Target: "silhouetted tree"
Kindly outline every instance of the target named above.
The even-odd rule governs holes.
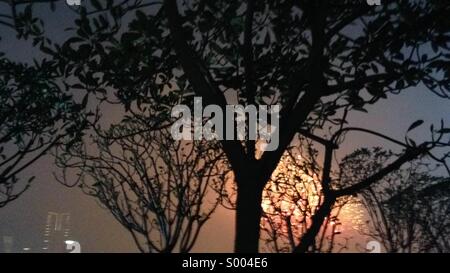
[[[52,149],[59,145],[68,144],[77,140],[81,135],[86,125],[87,112],[82,111],[83,106],[75,102],[70,94],[58,85],[55,78],[61,77],[55,71],[55,63],[48,61],[36,62],[30,65],[22,63],[13,62],[0,53],[0,183],[0,208],[15,199],[27,189],[34,178],[25,179],[21,176],[28,167],[48,153]]]
[[[307,139],[300,138],[295,147],[288,149],[264,190],[262,203],[263,213],[261,224],[262,234],[261,239],[265,242],[265,246],[268,251],[279,252],[292,252],[310,226],[312,217],[320,207],[323,201],[322,186],[319,179],[320,167],[316,160],[318,151],[314,149],[313,143]],[[346,209],[353,212],[351,217],[355,217],[355,223],[358,215],[354,208],[358,202],[357,199],[345,197],[337,200],[324,220],[320,230],[310,251],[315,252],[328,252],[339,251],[348,247],[347,243],[351,238],[347,236],[338,242],[337,237],[342,233],[341,210]],[[340,249],[335,249],[338,244]]]
[[[449,199],[450,195],[450,180],[430,175],[432,168],[427,164],[417,161],[413,161],[403,168],[393,172],[366,190],[362,192],[363,202],[368,212],[371,221],[365,233],[381,243],[387,252],[449,252],[450,220],[448,216],[450,209]],[[346,161],[361,171],[369,171],[381,168],[382,163],[394,155],[381,149],[377,148],[372,150],[362,149],[349,156]],[[362,166],[361,161],[370,162],[366,166]]]
[[[216,208],[220,201],[226,164],[223,160],[223,152],[216,147],[212,147],[203,141],[176,141],[172,139],[169,129],[151,130],[123,137],[128,133],[145,128],[145,124],[134,122],[124,122],[118,125],[112,126],[109,130],[94,138],[94,145],[87,146],[74,146],[71,150],[58,155],[58,163],[61,167],[79,170],[80,185],[84,192],[97,198],[131,234],[138,248],[143,252],[189,252],[195,244],[202,227]]]
[[[160,95],[169,90],[184,97],[178,101],[188,101],[193,94],[203,97],[204,106],[214,104],[224,108],[229,102],[238,102],[245,105],[281,104],[280,127],[273,129],[280,134],[280,144],[275,151],[257,151],[256,141],[223,140],[219,142],[233,170],[237,188],[235,252],[257,252],[259,248],[261,209],[263,191],[282,156],[298,133],[324,145],[324,157],[320,180],[324,200],[295,249],[298,253],[310,249],[325,219],[338,198],[358,193],[410,161],[427,155],[445,164],[446,155],[438,158],[429,151],[448,145],[446,137],[450,130],[442,125],[439,131],[432,130],[431,140],[416,144],[410,138],[400,144],[404,151],[377,172],[342,188],[332,188],[332,156],[345,133],[356,129],[343,127],[346,116],[354,111],[367,111],[365,107],[393,95],[401,93],[409,87],[420,86],[443,98],[450,98],[449,64],[450,21],[448,17],[450,7],[446,1],[394,1],[378,6],[341,4],[335,1],[318,0],[216,1],[188,1],[166,0],[162,2],[128,1],[93,1],[75,10],[79,16],[70,32],[71,37],[60,46],[43,39],[39,39],[41,50],[56,60],[61,73],[75,78],[71,88],[84,90],[107,101],[116,100],[125,106],[125,110],[133,113],[133,108],[158,103]],[[317,137],[331,126],[326,138]],[[381,133],[365,130],[376,135]]]

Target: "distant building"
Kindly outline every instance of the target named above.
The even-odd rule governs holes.
[[[42,252],[46,252],[57,253],[67,252],[66,247],[65,241],[70,239],[71,234],[70,213],[48,212],[46,222],[43,241]]]
[[[14,248],[14,238],[11,236],[3,236],[2,245],[3,243],[3,253],[12,253]]]

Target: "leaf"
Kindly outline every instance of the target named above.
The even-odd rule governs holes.
[[[79,37],[72,37],[68,39],[64,44],[67,44],[67,46],[71,45],[73,43],[83,42],[85,40]]]
[[[427,54],[423,54],[421,60],[423,62],[427,62],[428,58],[428,55]]]
[[[376,64],[372,63],[371,66],[371,67],[374,72],[374,73],[378,74],[379,70]]]
[[[446,134],[450,133],[450,128],[444,128],[437,131],[437,132],[442,134]]]
[[[32,5],[30,4],[31,5],[27,5],[24,11],[24,15],[27,16],[25,17],[31,19],[32,15]]]
[[[83,108],[85,108],[87,104],[88,100],[89,94],[86,94],[83,99],[81,104]]]
[[[43,53],[45,53],[49,55],[54,55],[57,53],[55,52],[51,49],[48,47],[44,46],[44,44],[41,44],[40,49]]]
[[[410,125],[410,126],[407,131],[408,132],[416,128],[425,122],[422,120],[418,120],[414,122]]]
[[[95,9],[98,10],[102,10],[103,8],[99,1],[97,0],[92,0],[91,2]]]
[[[403,89],[405,85],[405,82],[402,80],[398,80],[400,81],[397,81],[395,89]]]
[[[147,18],[145,14],[145,13],[140,10],[137,10],[136,13],[136,17],[137,17],[139,21],[144,22],[146,22]]]
[[[353,107],[354,110],[366,113],[368,113],[368,111],[362,107],[358,106],[359,107]]]
[[[135,32],[126,32],[128,33],[124,33],[121,38],[121,43],[128,45],[137,40],[142,36],[139,33]]]
[[[86,44],[82,44],[78,49],[77,54],[78,52],[78,57],[81,59],[85,59],[89,58],[90,54],[92,49],[90,45]]]

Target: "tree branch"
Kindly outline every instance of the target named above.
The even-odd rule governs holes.
[[[334,194],[338,197],[340,197],[357,193],[360,191],[365,189],[374,183],[380,180],[392,172],[399,169],[403,164],[408,162],[418,157],[427,153],[430,149],[425,145],[423,144],[415,148],[408,148],[403,155],[387,166],[378,172],[356,184],[346,188],[334,191]]]
[[[253,60],[252,30],[253,28],[254,6],[255,6],[254,0],[248,0],[245,20],[244,39],[244,44],[243,53],[245,72],[246,96],[247,100],[247,104],[251,105],[255,105],[255,100],[256,86],[254,81]],[[248,155],[250,160],[255,160],[255,140],[247,140],[246,144],[247,150]]]
[[[202,97],[208,105],[213,104],[220,105],[224,110],[227,103],[223,94],[214,83],[212,77],[206,68],[201,63],[196,56],[196,54],[188,45],[184,36],[180,17],[178,11],[176,0],[166,0],[164,4],[169,23],[169,27],[174,43],[174,47],[182,67],[194,89],[196,93]],[[246,156],[244,149],[240,142],[235,140],[231,141],[222,140],[221,142],[224,150],[234,170],[240,171],[243,167]]]

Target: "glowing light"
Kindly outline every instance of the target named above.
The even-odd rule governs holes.
[[[272,175],[271,180],[266,186],[261,205],[266,218],[261,223],[262,227],[270,223],[270,228],[283,232],[291,230],[294,236],[300,238],[305,229],[310,226],[312,217],[323,202],[322,189],[318,174],[307,169],[303,158],[300,156],[284,155],[282,159]],[[331,232],[335,234],[339,234],[343,232],[344,228],[349,229],[356,229],[362,225],[363,211],[362,206],[355,197],[344,201],[340,200],[336,203],[336,208],[331,212],[332,217],[330,222]]]

